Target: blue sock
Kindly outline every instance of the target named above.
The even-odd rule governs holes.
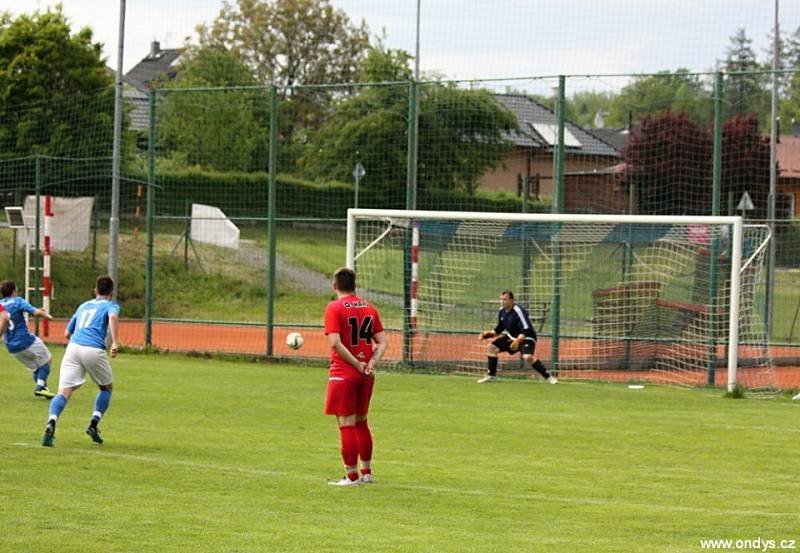
[[[67,402],[67,398],[61,394],[58,394],[51,400],[50,405],[49,413],[51,419],[57,419],[63,411],[66,406]]]
[[[99,421],[109,406],[111,397],[111,391],[107,390],[100,390],[96,398],[93,416],[92,419],[94,421]]]
[[[49,364],[45,364],[38,368],[33,374],[33,380],[39,385],[44,386],[46,383],[46,381],[49,376],[51,369]]]

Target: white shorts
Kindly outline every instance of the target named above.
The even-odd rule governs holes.
[[[24,365],[33,372],[37,370],[41,367],[51,362],[52,357],[48,349],[38,336],[34,341],[27,349],[14,353],[15,357]]]
[[[87,372],[95,383],[99,386],[105,386],[113,383],[113,376],[107,352],[101,349],[69,343],[61,363],[59,378],[59,389],[77,387],[85,383],[85,376]]]

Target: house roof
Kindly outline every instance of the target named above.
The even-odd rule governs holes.
[[[129,114],[132,129],[142,131],[147,130],[149,126],[149,103],[148,96],[149,84],[159,78],[165,77],[170,79],[175,77],[176,67],[186,48],[172,49],[161,49],[159,42],[155,41],[151,43],[151,49],[147,56],[138,63],[129,71],[123,77],[124,88],[123,95],[130,109]]]
[[[630,136],[630,131],[626,126],[621,128],[599,128],[591,129],[591,133],[610,145],[616,150],[621,153]]]
[[[158,43],[154,42],[151,46],[151,52],[124,75],[123,81],[130,86],[143,92],[147,90],[149,83],[163,76],[170,78],[174,77],[177,64],[181,56],[185,52],[186,48],[172,49],[161,49]]]
[[[500,104],[516,115],[520,128],[519,132],[512,132],[506,137],[519,146],[537,148],[549,151],[554,151],[554,140],[552,134],[556,127],[556,118],[553,111],[527,96],[507,94],[496,94],[495,97]],[[614,157],[620,157],[620,151],[590,131],[579,126],[567,120],[564,127],[567,132],[565,139],[565,152],[570,153],[580,153],[590,155]]]
[[[788,177],[800,178],[800,136],[790,135],[781,135],[776,149],[779,172],[779,176]]]

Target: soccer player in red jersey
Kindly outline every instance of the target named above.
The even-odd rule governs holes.
[[[8,313],[7,313],[2,305],[0,305],[0,337],[4,334],[9,325],[10,318]]]
[[[325,308],[324,331],[332,348],[325,411],[325,415],[336,415],[339,426],[341,442],[341,452],[347,474],[340,480],[331,482],[332,485],[349,486],[373,482],[370,465],[372,453],[372,438],[367,422],[368,409],[375,381],[374,370],[389,345],[377,310],[367,302],[355,295],[356,281],[355,272],[348,268],[340,268],[334,274],[333,287],[339,299],[329,303]],[[358,471],[359,458],[361,462],[361,477]]]

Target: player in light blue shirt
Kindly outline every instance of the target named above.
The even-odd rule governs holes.
[[[84,346],[104,350],[106,346],[106,337],[109,327],[109,319],[112,315],[118,317],[120,311],[119,306],[108,298],[100,296],[93,300],[87,301],[80,306],[70,320],[65,331],[71,334],[70,342]]]
[[[3,326],[3,335],[7,350],[31,371],[33,380],[36,384],[34,395],[49,399],[55,396],[47,387],[47,379],[50,373],[50,365],[52,357],[47,347],[38,337],[30,333],[25,315],[26,313],[33,316],[42,317],[52,320],[52,316],[43,309],[38,309],[22,298],[18,297],[15,283],[9,279],[0,283],[0,303],[8,314],[8,320]]]
[[[56,424],[72,394],[85,383],[86,372],[99,387],[91,420],[86,432],[95,443],[102,444],[103,440],[98,425],[109,406],[113,387],[113,375],[108,356],[115,357],[118,351],[117,340],[119,324],[119,306],[111,299],[114,288],[114,281],[108,276],[102,276],[97,279],[95,289],[95,299],[83,303],[76,311],[68,323],[65,334],[69,341],[60,369],[58,394],[51,401],[48,420],[42,440],[42,445],[53,448]],[[111,344],[107,354],[106,350],[106,334],[111,336]]]

